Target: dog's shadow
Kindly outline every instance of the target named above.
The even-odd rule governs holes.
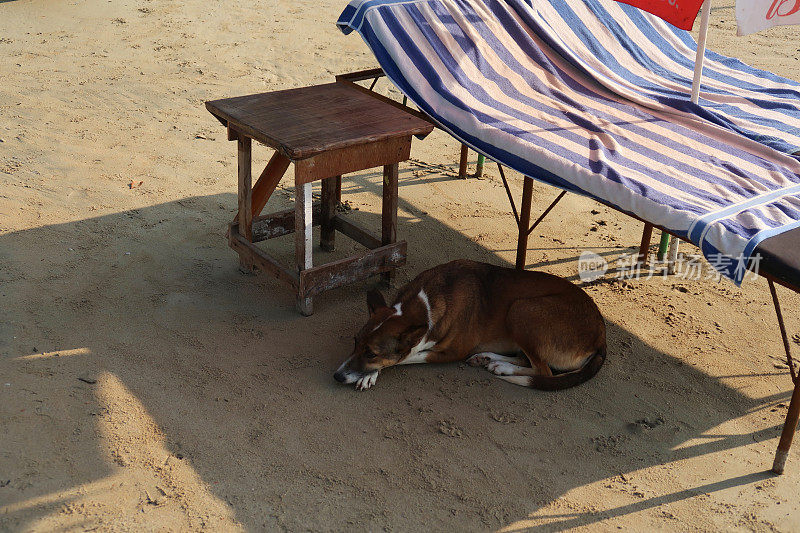
[[[110,490],[139,502],[136,512],[158,507],[182,509],[210,528],[223,528],[234,520],[249,529],[378,529],[400,525],[409,530],[479,529],[547,524],[552,530],[584,525],[762,478],[762,474],[720,475],[719,480],[665,494],[644,493],[626,473],[775,438],[780,428],[773,425],[753,433],[709,436],[709,431],[730,420],[787,399],[786,393],[756,400],[648,345],[633,333],[609,322],[609,359],[597,377],[584,386],[555,393],[533,391],[502,382],[485,371],[462,364],[402,367],[385,370],[374,388],[362,394],[335,383],[331,373],[351,349],[352,337],[367,313],[363,295],[374,279],[317,296],[314,315],[305,319],[295,311],[292,290],[269,275],[243,276],[222,234],[237,200],[233,193],[185,199],[135,210],[0,235],[4,303],[0,321],[2,392],[14,401],[1,403],[0,526],[23,530],[87,497]],[[496,254],[413,206],[401,204],[400,237],[409,240],[409,262],[397,275],[397,286],[444,258],[464,257],[498,263]],[[587,512],[552,514],[548,507],[576,488],[603,482],[637,501]],[[381,227],[378,215],[365,210],[345,215],[374,228]],[[270,243],[278,257],[292,258],[292,238]],[[353,187],[378,191],[375,178],[362,175]],[[356,245],[339,236],[339,254],[349,254]],[[123,488],[114,480],[134,468],[138,472]],[[81,525],[94,526],[96,520],[87,512]]]

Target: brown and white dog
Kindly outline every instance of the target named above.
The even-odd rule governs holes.
[[[516,270],[465,260],[457,260],[425,271],[400,290],[392,306],[388,306],[379,291],[370,291],[367,296],[370,318],[356,337],[353,353],[334,374],[336,381],[356,385],[357,390],[365,390],[375,384],[379,372],[386,367],[401,364],[465,361],[474,366],[482,366],[506,381],[538,389],[555,390],[575,386],[593,377],[602,365],[606,355],[606,332],[604,320],[594,301],[581,289],[565,279],[541,272]]]

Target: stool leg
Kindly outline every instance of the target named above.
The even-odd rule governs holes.
[[[395,164],[384,166],[383,183],[382,224],[382,237],[381,242],[383,246],[395,243],[397,239],[397,221],[398,199],[398,181],[399,167],[396,162]],[[387,285],[391,285],[392,271],[382,273],[382,279]]]
[[[297,298],[297,307],[302,315],[309,316],[313,313],[312,298],[305,295],[302,277],[303,271],[309,269],[313,266],[312,259],[312,187],[310,182],[300,185],[296,185],[295,196],[295,236],[296,262],[300,279]]]
[[[322,249],[329,252],[334,250],[335,246],[335,224],[337,200],[337,183],[341,184],[341,175],[327,179],[323,179],[321,185],[321,204],[322,209],[321,224],[321,234],[320,245]]]
[[[252,242],[252,226],[253,222],[252,203],[252,174],[251,151],[252,142],[250,138],[239,135],[237,139],[238,157],[238,215],[239,233],[248,241]],[[240,255],[240,268],[243,272],[252,273],[254,270],[252,259],[249,255]]]

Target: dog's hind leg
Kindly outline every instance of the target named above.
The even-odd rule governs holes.
[[[508,363],[499,361],[489,363],[486,368],[498,377],[508,382],[527,387],[530,386],[532,376],[552,376],[552,373],[547,365],[544,366],[546,373],[535,367],[521,366],[515,365]]]
[[[585,313],[581,314],[579,305],[558,295],[553,295],[536,298],[517,300],[510,306],[507,317],[507,327],[513,341],[517,343],[530,361],[531,367],[540,371],[535,375],[553,376],[552,368],[559,371],[569,371],[579,369],[595,350],[591,342],[596,336],[592,332],[587,333],[586,328],[591,326],[591,317],[584,317]]]
[[[531,387],[530,383],[531,377],[529,376],[497,376],[499,378],[514,384],[526,387]]]
[[[500,378],[512,383],[541,390],[560,390],[576,386],[592,378],[603,364],[605,357],[605,350],[591,354],[582,367],[553,376],[551,372],[544,373],[539,371],[534,367],[520,367],[501,362],[491,363],[486,367],[492,372]]]
[[[519,366],[526,366],[529,360],[525,357],[512,357],[492,352],[480,352],[467,358],[466,363],[471,366],[478,366],[486,368],[486,364],[498,362]]]
[[[493,352],[481,352],[473,355],[466,360],[466,363],[472,366],[481,367],[485,367],[489,364],[495,362],[500,362],[518,366],[526,366],[528,363],[528,359],[524,357],[514,357],[501,355]]]
[[[523,366],[501,361],[495,361],[489,363],[486,367],[490,372],[498,376],[516,376],[553,375],[549,368],[545,364],[546,372],[543,372],[541,369],[534,367]]]

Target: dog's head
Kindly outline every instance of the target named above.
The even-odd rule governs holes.
[[[420,319],[415,313],[404,310],[400,303],[390,308],[379,291],[372,290],[367,293],[367,303],[369,311],[369,319],[356,336],[354,348],[350,356],[335,372],[334,377],[339,383],[350,384],[355,383],[358,390],[365,390],[374,384],[381,369],[397,364],[407,357],[414,347],[419,344],[427,332],[427,323],[420,325]]]

